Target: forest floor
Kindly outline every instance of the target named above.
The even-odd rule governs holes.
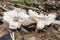
[[[57,24],[55,27],[53,26],[50,27],[45,29],[44,30],[39,32],[38,34],[38,32],[34,32],[25,34],[21,32],[16,32],[16,40],[60,40],[60,30],[59,32],[60,28],[60,26],[59,28]]]
[[[36,32],[28,33],[27,34],[19,31],[16,31],[15,34],[16,40],[60,40],[60,26],[57,25],[55,26],[48,27],[42,31],[38,32],[40,33]],[[1,5],[4,3],[0,2],[0,6]],[[1,11],[0,10],[0,12],[1,12]]]

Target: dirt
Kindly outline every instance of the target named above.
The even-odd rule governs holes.
[[[16,40],[60,40],[60,34],[59,27],[58,24],[56,28],[56,26],[52,26],[46,29],[43,29],[45,30],[38,32],[40,33],[36,32],[24,33],[19,31],[19,33],[17,30],[16,35]]]

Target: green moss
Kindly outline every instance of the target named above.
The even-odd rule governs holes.
[[[24,0],[19,0],[20,1],[17,3],[22,4],[24,5],[25,4]]]
[[[45,0],[18,0],[18,2],[12,4],[18,4],[25,5],[29,5],[33,3],[34,2],[38,2],[36,3],[41,2],[43,2]]]

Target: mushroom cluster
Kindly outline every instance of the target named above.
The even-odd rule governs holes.
[[[3,19],[9,23],[9,27],[10,29],[14,29],[21,28],[21,25],[25,26],[33,23],[36,23],[36,29],[39,30],[43,30],[41,29],[45,28],[45,25],[49,25],[54,22],[57,15],[57,12],[54,12],[54,11],[48,14],[49,15],[44,14],[44,12],[41,12],[39,13],[30,9],[29,8],[28,13],[26,10],[18,8],[14,8],[16,9],[10,11],[4,12],[4,14]]]

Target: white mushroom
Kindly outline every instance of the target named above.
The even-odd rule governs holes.
[[[42,30],[43,29],[45,25],[44,24],[44,15],[42,14],[38,15],[38,13],[34,11],[30,10],[28,11],[30,12],[28,12],[30,16],[30,17],[34,18],[31,20],[34,20],[37,24],[37,28],[38,30]]]
[[[3,19],[9,23],[9,28],[14,29],[16,29],[20,27],[21,23],[17,22],[19,21],[14,21],[15,16],[18,17],[17,14],[16,10],[11,10],[13,11],[4,12],[4,16]],[[16,20],[16,19],[15,18],[15,20]]]
[[[32,10],[28,10],[29,16],[32,17],[37,17],[38,15],[38,13]]]
[[[4,12],[4,16],[3,19],[8,22],[10,26],[8,26],[12,29],[15,29],[20,28],[21,24],[22,25],[26,26],[26,23],[29,23],[27,25],[31,24],[32,22],[29,15],[27,15],[26,11],[22,9],[18,9],[17,7],[17,9],[15,8],[14,10],[6,12]],[[20,25],[19,26],[19,24],[20,24]]]
[[[53,23],[54,19],[55,21],[56,15],[54,15],[50,13],[49,15],[45,15],[45,25],[51,25],[49,24]]]
[[[11,29],[15,29],[20,28],[21,24],[20,23],[15,21],[12,21],[8,24],[10,25],[9,28]]]
[[[24,26],[26,26],[32,23],[33,23],[35,22],[31,20],[30,17],[25,10],[22,9],[20,13],[19,11],[18,18],[19,16],[20,20],[18,20],[22,22],[20,23]]]
[[[37,28],[38,30],[42,30],[45,26],[45,19],[43,14],[40,14],[38,18],[36,19],[38,19],[37,22]]]
[[[28,19],[29,17],[30,16],[26,14],[26,13],[22,11],[17,15],[22,19]]]

